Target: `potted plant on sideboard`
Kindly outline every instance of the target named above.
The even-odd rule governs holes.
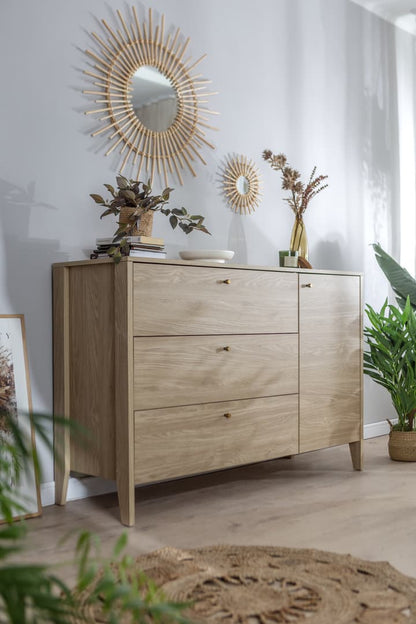
[[[153,194],[150,182],[146,183],[126,178],[119,174],[116,178],[117,186],[116,190],[111,184],[103,184],[111,195],[111,199],[104,199],[101,195],[93,193],[89,194],[95,203],[105,208],[100,218],[109,215],[115,215],[118,219],[118,226],[113,238],[113,245],[108,254],[118,263],[123,255],[128,255],[129,247],[127,237],[139,235],[148,237],[152,235],[153,217],[155,212],[160,212],[169,218],[170,225],[174,229],[178,226],[186,235],[195,230],[210,234],[204,224],[204,217],[200,215],[191,215],[184,207],[171,209],[167,207],[173,188],[165,188],[160,195]]]

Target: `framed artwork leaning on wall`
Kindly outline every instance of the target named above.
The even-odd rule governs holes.
[[[9,460],[7,447],[9,423],[8,418],[16,423],[31,448],[35,450],[35,435],[30,415],[32,410],[30,385],[24,319],[23,315],[0,315],[0,451],[3,455],[2,460]],[[17,517],[31,517],[40,515],[41,509],[38,476],[35,470],[34,461],[31,461],[27,470],[22,468],[17,479],[14,469],[10,470],[9,482],[5,484],[13,493],[13,497],[19,501],[23,510]],[[5,519],[0,515],[0,523]]]

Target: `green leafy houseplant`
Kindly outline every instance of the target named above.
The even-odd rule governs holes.
[[[117,189],[109,184],[103,184],[112,196],[108,201],[98,194],[90,194],[94,202],[106,208],[99,218],[109,215],[120,217],[126,215],[119,223],[113,239],[114,245],[108,252],[117,263],[123,255],[128,255],[129,245],[126,237],[137,234],[137,228],[140,220],[159,211],[169,218],[170,225],[174,229],[178,226],[186,235],[195,230],[210,234],[204,224],[204,217],[200,215],[190,215],[184,207],[171,209],[167,207],[173,188],[165,188],[160,195],[153,195],[150,181],[146,184],[140,181],[130,180],[120,175],[116,177]]]
[[[388,306],[386,301],[379,314],[367,305],[367,313],[372,326],[363,330],[370,350],[364,356],[364,372],[371,376],[375,381],[386,388],[390,394],[398,417],[398,423],[393,425],[389,420],[390,428],[388,448],[391,459],[402,461],[416,461],[416,434],[415,419],[416,409],[415,352],[416,336],[415,327],[416,305],[416,280],[378,244],[372,244],[377,262],[387,278],[396,296],[398,307]]]
[[[364,334],[369,350],[364,353],[364,373],[368,375],[377,383],[384,387],[389,393],[398,416],[398,423],[394,425],[390,424],[392,430],[410,432],[416,430],[415,424],[416,404],[416,313],[412,308],[408,297],[403,309],[388,304],[387,299],[378,313],[370,305],[366,305],[366,312],[371,325],[364,328]]]
[[[10,561],[15,554],[22,550],[27,527],[24,521],[13,522],[13,516],[24,514],[24,501],[17,500],[13,492],[12,482],[17,480],[33,458],[37,470],[39,466],[36,454],[32,449],[31,440],[27,440],[4,405],[0,411],[0,513],[5,522],[0,528],[0,623],[5,624],[75,624],[99,622],[114,624],[120,622],[146,624],[153,622],[163,624],[173,623],[186,624],[187,620],[181,614],[186,605],[174,603],[165,598],[152,581],[143,574],[137,572],[132,558],[122,554],[127,542],[126,533],[122,534],[115,545],[111,559],[106,561],[99,557],[99,539],[85,530],[81,532],[77,541],[75,557],[78,573],[75,587],[70,589],[53,571],[51,567],[41,564],[21,564]],[[37,433],[50,448],[48,436],[42,421],[50,417],[38,416],[33,422]]]

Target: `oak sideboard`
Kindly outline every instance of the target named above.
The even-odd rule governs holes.
[[[76,421],[91,434],[84,440],[78,431],[55,423],[55,469],[56,503],[65,504],[70,471],[117,481],[121,522],[129,526],[135,523],[135,486],[286,456],[348,443],[354,469],[362,469],[362,275],[357,273],[134,258],[125,258],[117,265],[110,259],[62,263],[53,265],[54,413]]]

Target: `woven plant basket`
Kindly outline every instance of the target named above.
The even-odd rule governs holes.
[[[391,431],[389,435],[389,441],[388,445],[389,455],[392,460],[399,461],[416,461],[416,431],[412,431],[408,432],[404,431]]]
[[[152,234],[154,211],[150,210],[141,215],[131,233],[131,235],[151,236]],[[132,214],[136,209],[128,207],[123,207],[120,212],[119,219],[119,224],[125,223],[129,223],[129,219]]]

